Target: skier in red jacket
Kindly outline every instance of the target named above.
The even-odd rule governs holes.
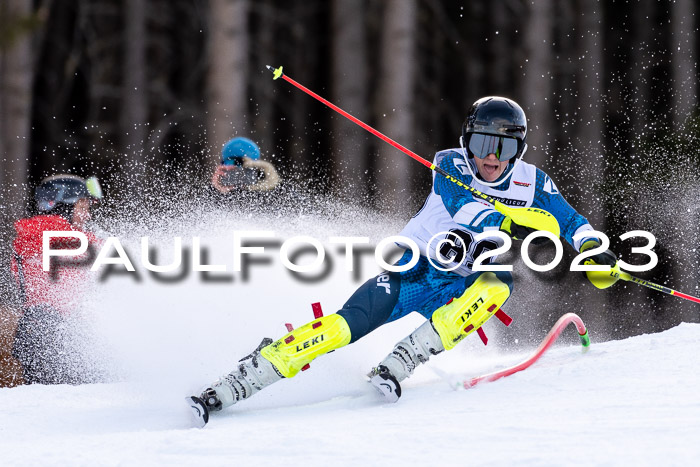
[[[16,237],[13,243],[12,272],[20,291],[23,313],[18,323],[12,353],[22,366],[26,383],[58,384],[78,382],[77,377],[66,368],[65,362],[66,350],[61,335],[66,317],[77,304],[80,294],[75,292],[83,289],[89,271],[84,264],[90,257],[97,240],[93,233],[86,230],[86,224],[91,218],[91,204],[103,197],[96,177],[85,180],[75,175],[56,175],[43,180],[35,191],[36,210],[39,214],[15,221]],[[85,254],[71,258],[71,262],[61,261],[58,268],[55,262],[50,271],[43,271],[43,235],[45,231],[81,232],[87,237],[89,246]],[[72,237],[54,237],[51,243],[51,249],[76,249],[79,245],[79,239]]]

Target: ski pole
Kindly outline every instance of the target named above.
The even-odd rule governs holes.
[[[273,81],[281,78],[342,115],[361,127],[425,166],[444,177],[448,180],[469,191],[475,196],[493,205],[496,210],[512,219],[519,224],[551,232],[556,236],[560,237],[560,228],[556,219],[547,211],[535,208],[516,208],[510,207],[470,186],[465,184],[442,169],[370,126],[345,111],[284,74],[282,65],[278,68],[267,65],[267,69],[273,73]],[[536,225],[533,225],[533,217],[536,218]]]
[[[694,297],[677,291],[672,289],[634,276],[620,269],[620,266],[617,264],[608,271],[587,271],[586,274],[588,278],[594,286],[600,289],[605,289],[612,286],[620,279],[638,284],[667,294],[677,296],[700,304],[700,298]],[[583,264],[595,264],[589,259]]]
[[[620,278],[623,280],[632,282],[664,293],[682,298],[698,303],[700,303],[700,298],[685,294],[667,287],[658,284],[633,276],[630,274],[620,270]]]

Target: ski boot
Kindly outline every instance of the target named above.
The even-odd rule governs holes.
[[[260,350],[273,342],[271,338],[265,338],[254,352],[240,360],[237,369],[215,382],[211,386],[204,389],[198,398],[192,396],[192,399],[199,399],[204,405],[208,412],[219,411],[240,401],[248,398],[265,387],[283,378],[283,377],[269,361],[260,355]]]
[[[401,388],[400,384],[394,376],[390,372],[386,366],[380,365],[372,370],[369,375],[370,382],[385,398],[389,402],[396,403],[401,396]]]
[[[202,428],[208,423],[209,417],[209,411],[204,401],[200,397],[194,396],[189,396],[185,399],[191,409],[191,413],[196,427]]]
[[[396,344],[392,352],[375,368],[369,373],[370,383],[378,389],[389,402],[397,402],[401,395],[400,382],[412,374],[417,366],[428,361],[431,355],[436,355],[445,350],[440,338],[429,319],[408,336]]]
[[[453,348],[462,340],[474,331],[478,331],[487,320],[501,312],[499,307],[506,301],[510,294],[510,287],[490,271],[480,275],[470,287],[459,297],[453,299],[433,312],[432,317],[396,345],[393,351],[368,375],[372,384],[391,402],[397,402],[401,394],[399,383],[411,375],[417,366],[427,362],[431,356]]]

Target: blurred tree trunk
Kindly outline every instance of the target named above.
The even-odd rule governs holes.
[[[405,146],[410,147],[415,140],[413,95],[414,89],[416,54],[414,41],[417,16],[417,0],[387,0],[384,4],[384,17],[380,48],[379,80],[376,109],[379,131]],[[413,208],[409,203],[409,196],[416,162],[389,145],[382,143],[379,147],[377,178],[377,184],[379,189],[380,209],[405,214]]]
[[[553,25],[553,9],[552,0],[540,0],[530,4],[525,34],[525,41],[527,52],[527,61],[524,78],[522,82],[523,107],[528,118],[528,143],[529,149],[526,156],[526,160],[542,168],[546,168],[547,151],[554,148],[553,134],[555,134],[552,116],[554,112],[553,106],[552,69],[554,64],[552,59]]]
[[[465,20],[469,26],[465,32],[467,45],[470,53],[464,61],[464,71],[469,89],[471,90],[467,93],[466,100],[463,104],[464,109],[463,112],[466,118],[466,112],[470,107],[472,103],[485,95],[484,86],[486,71],[484,56],[483,35],[486,30],[484,23],[481,18],[485,16],[484,10],[486,6],[480,2],[467,2],[464,8],[465,14]],[[461,6],[459,11],[462,11]]]
[[[8,267],[11,256],[11,240],[14,235],[13,222],[24,215],[27,198],[27,182],[29,171],[33,70],[32,31],[36,17],[32,15],[30,2],[19,0],[0,1],[0,266],[0,304],[7,304],[17,299],[16,291]]]
[[[10,222],[23,215],[26,202],[29,152],[33,73],[32,69],[33,59],[31,24],[32,19],[31,2],[20,0],[8,0],[0,3],[0,188],[0,206],[2,229]]]
[[[11,240],[14,235],[13,222],[24,215],[27,198],[27,182],[29,170],[33,71],[32,31],[38,24],[36,16],[32,14],[30,2],[19,0],[0,1],[0,266],[0,304],[7,304],[17,299],[8,266],[11,256]]]
[[[366,121],[368,117],[368,92],[367,45],[365,19],[365,0],[332,0],[332,78],[333,100],[342,108],[362,121]],[[369,154],[368,153],[367,133],[355,124],[340,116],[334,116],[332,145],[334,175],[341,181],[336,186],[342,187],[343,194],[359,201],[368,193],[366,184]]]
[[[679,129],[690,115],[694,112],[697,106],[697,83],[695,35],[696,28],[694,18],[694,0],[676,0],[671,6],[671,48],[672,54],[673,118],[675,129]]]
[[[261,151],[265,159],[276,152],[275,143],[274,105],[275,99],[274,91],[278,83],[269,78],[269,73],[266,69],[265,65],[279,66],[275,38],[275,33],[277,29],[278,15],[272,0],[258,0],[253,7],[258,19],[258,26],[253,37],[256,52],[255,59],[255,71],[252,75],[257,76],[262,73],[262,79],[254,79],[253,84],[253,95],[256,103],[255,124],[255,131],[251,133],[252,137],[260,146]]]
[[[602,84],[603,66],[602,3],[582,1],[579,4],[580,12],[578,28],[581,32],[579,51],[577,55],[581,57],[578,78],[579,103],[580,107],[576,131],[580,144],[577,163],[575,165],[579,177],[585,177],[587,182],[579,183],[576,198],[578,209],[597,230],[605,231],[605,212],[599,195],[595,192],[604,179],[603,153],[602,143],[604,127],[603,122]]]
[[[487,17],[489,22],[488,35],[489,40],[486,44],[490,57],[487,61],[487,72],[489,78],[487,82],[488,89],[486,94],[495,95],[499,95],[510,98],[514,98],[513,93],[515,92],[509,79],[509,73],[512,63],[513,47],[509,44],[508,29],[508,8],[505,0],[491,0],[486,7],[488,12]]]
[[[290,30],[290,42],[289,57],[291,62],[289,69],[294,70],[293,76],[298,76],[300,81],[312,89],[317,89],[314,80],[318,78],[317,58],[319,41],[311,37],[311,30],[309,18],[309,10],[316,7],[305,0],[293,0],[287,8],[291,8],[291,14],[286,25]],[[295,169],[307,173],[311,170],[320,175],[317,180],[307,180],[313,184],[327,179],[327,174],[319,172],[320,156],[313,141],[314,136],[312,126],[314,122],[311,118],[311,110],[320,108],[307,94],[294,89],[287,89],[291,94],[291,141],[289,158],[293,161]]]
[[[415,109],[430,109],[430,112],[416,112],[414,125],[420,138],[414,150],[428,159],[432,159],[436,152],[446,147],[453,148],[458,147],[462,123],[470,104],[463,104],[466,100],[470,100],[476,91],[474,83],[464,83],[469,75],[470,61],[466,59],[458,60],[449,67],[444,65],[456,56],[461,56],[467,48],[461,31],[453,22],[454,11],[460,11],[459,6],[447,4],[438,0],[431,0],[423,3],[419,11],[419,33],[417,37],[417,43],[422,45],[418,50],[419,67],[416,94]],[[430,171],[423,171],[418,173],[423,182],[415,184],[414,191],[418,196],[424,196],[429,189],[432,175]],[[453,86],[451,80],[464,84],[459,86]]]
[[[697,106],[698,102],[696,38],[695,5],[694,0],[676,0],[671,6],[671,39],[672,90],[673,102],[672,110],[674,131],[679,133],[679,138],[692,137],[688,134],[697,127],[685,128],[686,120],[697,115]],[[674,214],[668,224],[669,229],[672,228],[681,233],[673,236],[671,241],[665,246],[671,253],[667,259],[674,286],[695,295],[699,278],[698,267],[698,253],[691,253],[698,243],[688,242],[688,232],[697,231],[698,219],[697,209],[688,208],[686,213],[681,216]],[[668,325],[669,317],[672,322],[681,322],[684,316],[700,316],[697,310],[697,305],[684,301],[672,304],[666,299],[665,316],[661,315],[658,326],[663,330]],[[675,206],[678,202],[675,194],[665,194],[667,206]],[[692,183],[684,193],[697,193],[696,186]],[[679,157],[687,157],[687,154],[678,154]],[[690,195],[690,199],[698,199]]]
[[[581,33],[578,51],[575,56],[580,57],[577,81],[579,104],[579,114],[576,120],[576,134],[578,143],[570,162],[574,167],[576,177],[578,181],[569,192],[573,194],[570,201],[579,212],[587,218],[596,231],[606,232],[606,215],[603,197],[600,193],[604,183],[603,135],[604,129],[603,96],[603,25],[602,2],[582,0],[578,3],[578,14],[576,28]],[[609,321],[606,293],[588,286],[586,290],[586,309],[592,313],[589,318],[590,324],[598,329],[607,329]]]
[[[55,69],[63,75],[61,86],[64,93],[61,108],[56,110],[66,114],[56,129],[55,140],[50,143],[59,147],[67,141],[65,135],[68,129],[84,127],[86,131],[69,133],[71,140],[65,153],[76,152],[70,157],[59,157],[61,164],[50,168],[56,170],[75,171],[81,174],[87,167],[80,154],[107,160],[106,151],[95,151],[94,148],[114,150],[121,154],[119,164],[130,169],[120,171],[120,175],[129,174],[136,162],[127,151],[123,151],[119,144],[124,140],[119,123],[121,116],[124,72],[124,8],[118,8],[113,2],[77,2],[71,41],[67,45],[65,60],[70,66]],[[118,186],[110,195],[123,196],[122,189],[131,189],[137,182],[137,178],[127,178],[128,184]],[[50,36],[45,47],[45,54],[54,53]],[[59,27],[63,28],[70,27],[68,23]]]
[[[631,59],[630,78],[632,86],[631,93],[631,107],[627,112],[631,119],[633,133],[632,138],[637,146],[647,124],[651,98],[650,79],[652,36],[648,23],[649,18],[653,16],[653,0],[641,0],[632,11],[633,19],[633,25],[632,32],[634,45],[631,49]]]
[[[249,39],[248,26],[249,0],[210,0],[208,49],[209,67],[207,80],[208,92],[206,105],[208,111],[207,136],[212,162],[218,162],[223,144],[234,135],[246,136],[248,112],[248,61]]]
[[[134,181],[134,175],[142,174],[147,161],[143,153],[147,132],[148,112],[148,90],[146,52],[148,41],[146,29],[146,0],[126,0],[124,8],[125,27],[124,32],[124,42],[125,46],[123,74],[123,83],[120,126],[122,135],[122,149],[126,155],[126,160],[132,162],[125,166],[126,171],[131,173],[125,179]]]
[[[553,66],[552,70],[555,78],[551,83],[555,100],[551,102],[553,117],[552,140],[554,144],[551,152],[548,157],[552,164],[549,170],[556,175],[559,184],[574,178],[576,174],[571,174],[571,165],[567,155],[572,149],[573,137],[571,129],[578,114],[579,99],[576,91],[577,87],[577,75],[580,68],[579,41],[577,35],[569,33],[577,26],[578,7],[574,2],[552,2],[552,15],[557,20],[552,22],[553,32]]]

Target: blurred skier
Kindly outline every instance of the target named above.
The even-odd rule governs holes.
[[[240,191],[259,192],[264,192],[272,190],[279,184],[279,176],[274,166],[269,162],[260,159],[260,150],[257,144],[248,138],[236,137],[227,142],[222,149],[221,163],[217,167],[211,178],[212,186],[218,191],[223,194]]]
[[[205,424],[210,411],[216,411],[248,398],[265,387],[283,378],[291,378],[316,357],[356,341],[384,324],[416,311],[428,319],[407,337],[397,343],[391,353],[368,374],[370,381],[391,401],[397,401],[401,394],[400,382],[411,375],[417,366],[428,361],[431,356],[450,349],[496,314],[511,295],[514,286],[510,272],[477,272],[472,270],[473,260],[486,251],[495,249],[504,242],[496,236],[476,241],[475,236],[483,232],[500,231],[520,240],[538,228],[538,217],[535,213],[527,225],[519,225],[464,189],[443,177],[434,177],[432,190],[421,209],[408,223],[400,234],[411,239],[420,247],[421,253],[415,265],[405,272],[385,272],[369,280],[358,289],[337,313],[316,319],[275,341],[267,338],[230,373],[206,388],[199,397],[192,397],[191,406],[202,413]],[[435,156],[434,163],[455,178],[509,206],[538,208],[549,212],[557,219],[563,236],[578,252],[599,246],[599,240],[593,233],[573,242],[573,235],[594,230],[592,226],[566,202],[549,176],[534,166],[522,161],[526,148],[527,123],[523,109],[514,101],[500,97],[484,97],[473,104],[463,125],[459,148],[440,151]],[[590,257],[597,264],[614,266],[618,260],[609,250]],[[408,265],[414,254],[407,250],[396,265]],[[441,245],[438,252],[432,249],[436,244]],[[439,242],[448,238],[452,243]]]
[[[93,233],[86,229],[86,224],[91,218],[91,205],[102,197],[101,189],[96,177],[86,180],[74,175],[56,175],[44,179],[35,190],[36,215],[15,221],[16,236],[13,242],[13,254],[11,269],[20,292],[22,303],[22,315],[18,322],[13,347],[13,355],[22,365],[25,383],[57,384],[79,382],[64,366],[66,356],[61,337],[62,325],[66,316],[70,314],[87,278],[88,266],[80,263],[90,259],[91,248],[69,264],[64,261],[60,267],[53,267],[51,271],[44,271],[42,262],[43,244],[43,231],[81,232],[87,236],[89,246],[94,247],[97,241]],[[78,239],[71,237],[54,237],[51,244],[52,249],[76,249],[79,245]]]

